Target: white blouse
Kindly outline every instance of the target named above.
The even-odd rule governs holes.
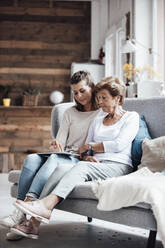
[[[137,112],[131,111],[133,112],[127,111],[122,117],[119,121],[112,125],[108,126],[107,126],[103,124],[104,116],[100,116],[93,121],[89,129],[88,135],[86,141],[86,145],[90,142],[99,143],[97,142],[102,142],[104,147],[104,153],[97,153],[93,155],[99,160],[109,160],[119,162],[130,165],[132,165],[131,154],[131,150],[132,142],[134,139],[138,131],[139,127],[139,116]]]

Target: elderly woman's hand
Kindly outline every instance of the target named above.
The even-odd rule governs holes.
[[[52,140],[50,143],[50,145],[49,149],[53,152],[63,152],[64,151],[63,148],[62,144],[56,140]]]
[[[85,161],[96,162],[98,163],[99,161],[93,156],[89,156],[87,155],[83,157],[84,162]]]
[[[78,149],[78,154],[80,154],[80,155],[88,151],[89,149],[89,144],[86,144],[82,146]]]

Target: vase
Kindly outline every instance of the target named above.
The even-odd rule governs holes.
[[[38,104],[39,94],[35,95],[23,95],[23,106],[37,106]]]
[[[8,107],[10,106],[11,100],[10,98],[3,98],[3,106]]]
[[[133,82],[130,82],[126,84],[126,97],[131,98],[133,98],[137,97],[137,83]]]

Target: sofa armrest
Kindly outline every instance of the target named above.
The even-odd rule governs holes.
[[[8,177],[8,181],[15,184],[16,183],[18,183],[20,174],[21,171],[19,170],[12,170],[11,172],[10,170]]]

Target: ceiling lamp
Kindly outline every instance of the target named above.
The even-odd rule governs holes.
[[[126,40],[124,44],[121,48],[121,53],[125,53],[123,54],[127,53],[125,54],[129,53],[133,53],[137,50],[137,46],[134,44],[133,43],[129,38],[128,40]]]

